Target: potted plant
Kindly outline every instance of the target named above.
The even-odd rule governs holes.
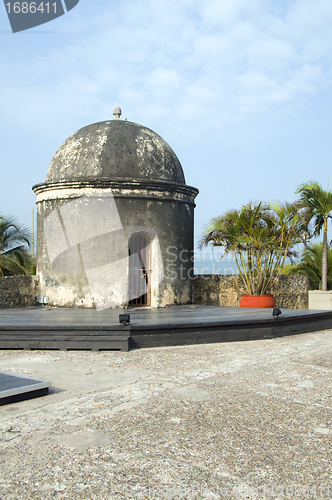
[[[206,226],[204,234],[200,242],[200,247],[210,244],[214,247],[224,247],[224,253],[222,258],[228,253],[232,253],[247,294],[241,296],[240,307],[274,307],[274,297],[267,293],[279,276],[281,268],[284,264],[287,257],[291,258],[297,255],[294,246],[301,242],[301,235],[304,229],[303,224],[298,212],[297,206],[293,204],[256,204],[250,203],[239,210],[230,211],[221,216],[214,219]]]

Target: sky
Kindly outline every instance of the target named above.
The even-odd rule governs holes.
[[[298,184],[312,180],[327,186],[331,169],[332,81],[332,0],[125,0],[80,0],[77,6],[63,16],[39,27],[12,34],[5,7],[0,5],[0,74],[1,158],[2,180],[0,214],[16,216],[20,222],[31,227],[31,213],[36,201],[31,186],[44,181],[51,158],[64,140],[77,130],[91,123],[112,119],[113,107],[120,106],[124,117],[150,128],[163,137],[175,151],[184,169],[187,184],[199,188],[195,212],[195,238],[196,244],[210,219],[252,201],[295,201]]]

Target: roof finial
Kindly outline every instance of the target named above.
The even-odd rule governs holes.
[[[118,106],[116,106],[113,110],[114,119],[120,119],[121,113],[122,115],[121,108]]]

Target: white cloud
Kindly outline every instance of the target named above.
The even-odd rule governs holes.
[[[15,53],[14,62],[10,62],[8,52],[2,53],[0,62],[1,98],[2,111],[7,120],[19,120],[23,126],[33,128],[42,124],[43,129],[54,130],[59,122],[82,119],[83,123],[93,114],[95,119],[106,118],[115,103],[128,108],[132,115],[149,112],[155,121],[157,109],[165,120],[177,114],[178,126],[189,132],[186,121],[200,115],[200,126],[209,126],[202,115],[202,109],[213,109],[220,122],[243,121],[253,114],[262,114],[287,108],[288,113],[297,112],[298,106],[320,89],[331,86],[332,22],[332,3],[328,0],[298,0],[288,3],[265,0],[211,0],[174,2],[170,0],[130,0],[114,4],[100,2],[98,9],[90,3],[80,9],[73,9],[74,16],[65,15],[58,21],[56,42],[42,49],[30,38],[19,54]]]
[[[148,85],[155,87],[161,86],[162,87],[166,87],[177,88],[180,83],[180,79],[176,71],[163,68],[159,68],[154,70],[153,70],[147,80]]]
[[[295,47],[290,44],[289,42],[272,37],[259,37],[251,42],[248,47],[248,64],[250,68],[255,69],[260,68],[266,72],[279,73],[289,69],[290,65],[297,65],[297,53]]]
[[[252,0],[249,2],[246,0],[234,0],[230,1],[226,0],[208,0],[202,3],[201,13],[205,26],[209,29],[214,28],[218,29],[221,27],[232,25],[242,19],[252,15],[253,11],[256,14],[266,9],[266,2],[262,0]]]

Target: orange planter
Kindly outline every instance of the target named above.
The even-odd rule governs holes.
[[[275,301],[273,295],[269,294],[265,295],[242,295],[240,299],[240,307],[265,308],[274,308],[275,306]]]

